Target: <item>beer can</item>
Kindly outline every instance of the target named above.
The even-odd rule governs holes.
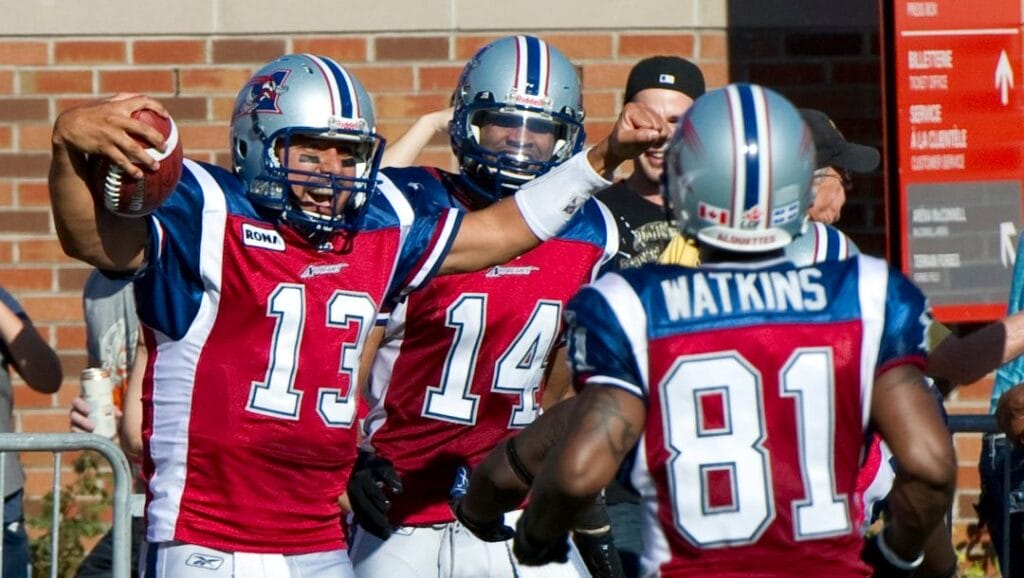
[[[117,429],[113,399],[113,383],[108,370],[101,368],[85,368],[81,375],[82,398],[89,404],[89,419],[96,425],[92,433],[108,438],[114,438],[117,433]]]

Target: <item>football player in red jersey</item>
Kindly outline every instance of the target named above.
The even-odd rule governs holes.
[[[522,563],[536,564],[564,558],[563,540],[576,512],[600,490],[628,457],[631,482],[641,491],[651,523],[643,562],[647,572],[665,576],[816,575],[825,567],[831,576],[868,576],[873,570],[861,561],[862,541],[856,523],[856,478],[868,428],[879,430],[899,462],[886,530],[871,540],[864,556],[883,575],[908,575],[920,562],[924,541],[949,507],[956,476],[951,440],[921,372],[925,365],[924,337],[931,319],[921,292],[882,261],[864,256],[801,268],[785,261],[780,250],[802,231],[814,161],[809,134],[794,107],[772,91],[749,85],[732,85],[699,98],[683,118],[667,157],[667,190],[683,233],[698,238],[704,265],[697,269],[652,265],[633,272],[608,275],[581,291],[568,306],[570,358],[577,387],[584,388],[566,416],[570,431],[536,474],[529,505],[518,525],[514,551]],[[731,213],[726,224],[699,219],[700,203]],[[472,485],[462,512],[472,518]]]
[[[231,123],[232,171],[186,159],[182,180],[170,198],[148,218],[127,219],[105,211],[96,203],[86,181],[91,156],[105,154],[133,178],[156,165],[134,138],[139,137],[158,147],[165,145],[156,131],[130,116],[143,107],[164,114],[162,103],[146,96],[118,97],[69,109],[55,120],[49,184],[56,227],[66,253],[106,270],[133,271],[148,355],[143,397],[148,549],[141,564],[145,576],[332,577],[353,575],[338,521],[338,502],[355,459],[356,377],[363,345],[382,304],[395,301],[439,273],[473,270],[503,262],[557,233],[615,166],[669,132],[639,107],[624,111],[611,137],[567,162],[565,170],[526,187],[513,198],[468,216],[404,193],[377,172],[381,150],[369,95],[345,69],[329,58],[294,54],[275,59],[256,72],[237,97]]]
[[[560,234],[515,259],[479,272],[439,277],[397,303],[391,311],[372,370],[370,392],[376,403],[366,420],[367,455],[350,482],[348,495],[358,526],[353,534],[351,552],[357,574],[369,576],[439,576],[586,575],[581,563],[542,569],[515,568],[510,541],[482,542],[456,522],[449,506],[449,492],[461,468],[474,467],[499,442],[530,424],[538,413],[545,374],[560,347],[564,305],[580,286],[591,281],[617,251],[618,237],[612,217],[599,202],[587,201]],[[467,63],[456,86],[450,138],[461,168],[459,175],[418,167],[383,171],[391,181],[440,206],[455,207],[472,215],[499,202],[539,176],[567,162],[584,145],[582,96],[576,69],[557,48],[533,36],[508,36],[487,44]]]

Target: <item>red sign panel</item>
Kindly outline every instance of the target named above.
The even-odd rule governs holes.
[[[1024,102],[1022,88],[1021,0],[987,0],[978,3],[960,0],[900,1],[895,4],[895,65],[900,194],[900,229],[903,240],[902,267],[930,298],[940,321],[979,321],[1000,318],[1005,311],[1017,231],[1021,222],[1021,182],[1024,166]]]

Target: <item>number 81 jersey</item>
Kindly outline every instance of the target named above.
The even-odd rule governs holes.
[[[630,471],[630,481],[644,496],[647,533],[643,561],[647,571],[660,569],[662,576],[818,575],[827,567],[829,576],[867,576],[869,572],[858,556],[864,542],[857,527],[856,481],[864,446],[873,378],[896,364],[925,364],[925,333],[931,318],[924,297],[907,279],[878,259],[862,257],[802,268],[786,263],[762,269],[704,267],[692,270],[657,265],[605,277],[579,294],[567,309],[571,361],[577,385],[622,388],[646,400],[647,420]]]

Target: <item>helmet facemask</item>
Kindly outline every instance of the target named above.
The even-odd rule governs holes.
[[[492,200],[512,194],[522,185],[565,161],[577,151],[583,132],[582,125],[570,114],[520,106],[496,104],[485,99],[480,99],[463,110],[453,129],[463,131],[460,161],[464,174],[478,190]]]
[[[284,220],[308,236],[320,236],[340,231],[351,231],[359,228],[370,195],[374,189],[383,149],[383,139],[377,135],[360,130],[323,130],[319,128],[291,127],[280,131],[267,140],[263,154],[263,171],[253,179],[250,194],[263,206],[281,211]],[[288,166],[292,142],[297,136],[351,144],[351,157],[343,164],[354,169],[353,177],[308,170]],[[293,191],[296,187],[309,188],[311,183],[318,183],[322,189],[330,191],[332,210],[328,213],[316,212],[304,209]]]

